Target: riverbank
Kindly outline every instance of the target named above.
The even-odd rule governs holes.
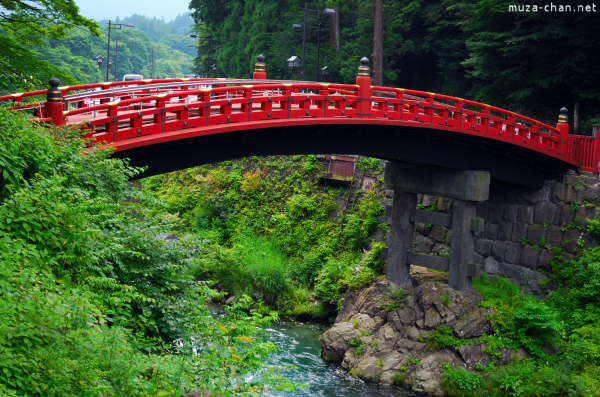
[[[442,389],[443,362],[454,366],[468,364],[474,368],[477,363],[486,365],[490,355],[481,351],[483,347],[476,345],[477,339],[492,330],[491,322],[486,318],[490,311],[477,306],[484,299],[473,289],[461,292],[449,289],[446,283],[422,277],[422,283],[411,290],[404,291],[383,278],[360,291],[351,291],[344,296],[342,307],[333,327],[324,333],[321,339],[323,358],[330,362],[339,363],[354,376],[367,381],[401,385],[416,392],[437,395],[445,395]],[[474,349],[464,349],[457,352],[447,349],[435,349],[431,342],[438,335],[441,327],[446,327],[455,335],[460,335],[463,339],[472,340]],[[443,278],[444,274],[432,272],[433,278]],[[512,356],[507,352],[504,362]]]

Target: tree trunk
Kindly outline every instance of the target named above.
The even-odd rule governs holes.
[[[373,72],[372,77],[373,85],[382,87],[383,83],[382,67],[383,61],[383,47],[382,43],[383,21],[383,0],[373,0],[374,35],[373,36]]]
[[[335,18],[335,46],[337,50],[341,49],[340,37],[341,33],[341,26],[340,22],[341,16],[339,8],[339,4],[336,9]]]
[[[578,102],[574,104],[573,126],[574,132],[575,135],[580,135],[579,115],[579,104]]]

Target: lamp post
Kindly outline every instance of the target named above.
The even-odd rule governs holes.
[[[308,12],[310,11],[316,13],[316,18],[318,18],[321,13],[330,15],[331,14],[335,14],[335,10],[331,8],[325,8],[324,10],[310,9],[309,10],[308,5],[305,1],[304,8],[304,21],[303,25],[297,24],[293,24],[291,28],[303,28],[303,55],[302,59],[306,60],[306,42],[307,30]],[[320,46],[320,29],[321,23],[319,23],[318,43],[317,54],[317,66],[316,79],[318,82],[318,65]],[[306,79],[305,78],[305,62],[302,63],[302,80]]]
[[[217,76],[217,65],[215,64],[213,64],[212,67],[213,74],[216,79]]]
[[[101,69],[103,61],[103,57],[100,55],[96,57],[96,61],[100,69]]]
[[[107,65],[106,76],[106,80],[107,82],[109,78],[109,74],[110,52],[110,41],[111,27],[114,27],[113,26],[117,29],[122,29],[123,26],[130,27],[134,27],[134,24],[129,23],[127,24],[116,24],[112,23],[109,19],[108,26],[108,35],[107,56]]]
[[[210,53],[212,35],[204,36],[206,37],[201,37],[195,34],[191,34],[190,37],[193,38],[204,39],[208,39],[208,47],[206,63],[206,76],[208,79],[209,75]]]
[[[298,68],[301,61],[296,55],[292,56],[287,60],[288,64],[288,67],[292,69],[293,75],[295,78],[295,72],[296,68]]]

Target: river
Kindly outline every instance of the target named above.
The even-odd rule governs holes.
[[[287,319],[272,323],[267,329],[272,342],[278,346],[279,351],[271,356],[267,365],[282,366],[293,364],[296,368],[288,369],[283,375],[290,381],[306,384],[307,388],[299,389],[294,392],[276,392],[268,394],[269,397],[298,397],[302,396],[321,397],[414,397],[418,395],[395,386],[369,383],[353,378],[339,365],[325,362],[320,355],[321,347],[319,337],[328,328],[323,325],[314,323],[307,323]],[[221,308],[217,305],[211,305],[211,311],[216,314]]]

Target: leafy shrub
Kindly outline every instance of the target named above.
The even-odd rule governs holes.
[[[212,293],[190,276],[191,257],[199,255],[203,243],[195,238],[164,242],[159,236],[168,232],[145,207],[125,199],[136,195],[124,182],[138,170],[128,168],[124,161],[109,159],[107,150],[83,150],[75,132],[67,130],[50,130],[28,125],[20,117],[0,110],[0,159],[6,173],[0,174],[3,190],[0,205],[0,339],[0,395],[49,395],[72,396],[173,395],[204,388],[227,393],[234,383],[233,373],[257,371],[273,344],[264,343],[260,326],[265,324],[258,314],[251,317],[234,309],[220,319],[231,338],[218,333],[219,328],[202,303]],[[244,380],[236,379],[242,392],[251,388]],[[22,136],[11,136],[12,127]],[[154,200],[140,200],[151,206]]]
[[[430,333],[426,341],[427,345],[430,350],[437,350],[446,348],[450,347],[454,348],[458,348],[460,346],[460,342],[452,336],[451,331],[447,326],[443,325],[437,325]]]
[[[470,392],[477,388],[482,383],[482,379],[480,374],[473,372],[469,372],[461,368],[453,368],[447,364],[443,364],[444,373],[443,374],[442,384],[446,390],[453,391],[452,395],[466,395],[459,392]]]

